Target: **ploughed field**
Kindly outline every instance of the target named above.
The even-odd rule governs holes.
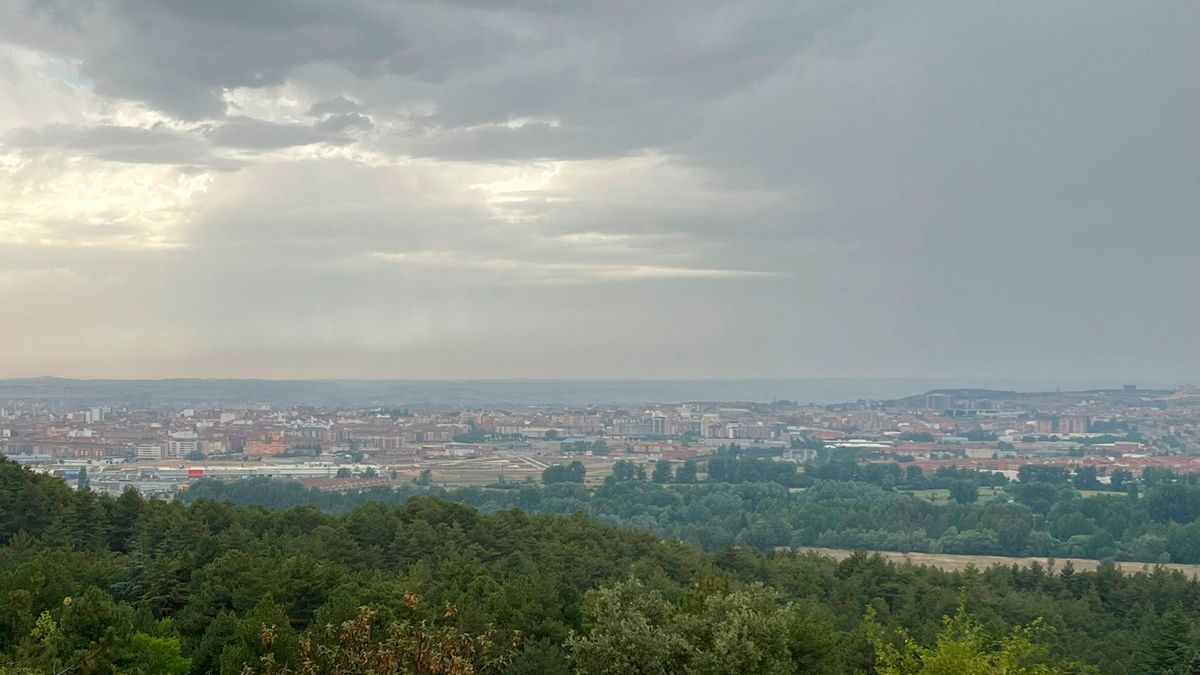
[[[980,569],[985,569],[995,565],[1016,565],[1027,567],[1034,563],[1060,571],[1069,562],[1076,571],[1095,571],[1102,561],[1091,559],[1063,558],[1014,557],[1002,556],[919,553],[915,552],[869,551],[871,553],[877,553],[887,559],[899,563],[909,562],[913,564],[939,568],[948,571],[961,571],[972,565]],[[837,549],[817,547],[795,547],[798,551],[815,553],[841,560],[850,556],[855,551],[848,549]],[[1156,565],[1151,563],[1120,561],[1115,563],[1118,568],[1127,573],[1152,570]],[[1169,563],[1160,565],[1168,570],[1178,570],[1191,577],[1200,575],[1200,564],[1175,564]]]

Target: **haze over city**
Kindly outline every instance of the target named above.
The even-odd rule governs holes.
[[[1195,2],[917,3],[672,2],[446,3],[41,2],[0,1],[0,284],[0,377],[531,378],[993,377],[1183,383],[1200,379],[1197,254],[1200,250],[1200,9]]]

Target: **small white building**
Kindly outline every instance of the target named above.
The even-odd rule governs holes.
[[[176,458],[184,457],[189,454],[198,451],[199,447],[198,435],[192,431],[179,431],[171,434],[171,440],[169,441],[167,457]]]

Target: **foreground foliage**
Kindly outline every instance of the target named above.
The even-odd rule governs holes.
[[[1028,627],[1017,627],[1009,634],[999,638],[988,635],[980,624],[960,607],[954,615],[946,618],[943,630],[938,633],[932,645],[926,646],[917,643],[903,629],[895,631],[899,644],[890,642],[884,631],[875,623],[875,612],[868,610],[867,619],[871,645],[876,653],[876,670],[879,675],[1052,675],[1062,670],[1045,663],[1046,651],[1036,640],[1037,634],[1043,627],[1039,621]]]
[[[943,647],[992,667],[1003,654],[1018,653],[1023,667],[1055,668],[1064,672],[1185,673],[1195,657],[1195,619],[1200,606],[1198,582],[1161,569],[1131,576],[1106,565],[1097,572],[1006,567],[953,573],[895,564],[861,553],[839,562],[818,556],[727,547],[712,553],[642,532],[613,528],[585,515],[560,516],[507,509],[489,513],[429,496],[412,497],[399,507],[370,502],[334,515],[309,506],[277,510],[200,499],[189,505],[142,499],[132,492],[111,500],[0,461],[0,542],[0,672],[73,673],[473,673],[545,673],[910,672],[894,668],[933,664]],[[960,605],[966,609],[973,628],[943,635]],[[1013,635],[1025,636],[1032,647],[1003,646]],[[1046,632],[1013,633],[1040,620]],[[902,656],[890,657],[880,636]]]

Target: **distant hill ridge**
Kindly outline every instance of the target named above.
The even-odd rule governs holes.
[[[921,394],[897,399],[888,403],[900,407],[922,407],[928,400],[930,396],[943,395],[952,400],[969,401],[992,400],[1025,401],[1070,398],[1102,398],[1133,401],[1166,397],[1175,394],[1174,389],[1147,389],[1139,388],[1128,390],[1120,387],[1072,390],[1036,391],[1021,392],[1010,390],[999,390],[976,388],[933,389]]]
[[[356,407],[379,405],[403,405],[450,408],[463,407],[546,405],[638,404],[696,401],[795,401],[801,403],[832,404],[858,400],[899,401],[922,401],[926,395],[912,396],[914,390],[972,398],[1030,396],[1016,391],[1051,391],[1055,389],[1075,389],[1081,392],[1121,386],[1114,382],[1030,380],[990,378],[827,378],[636,380],[624,379],[525,380],[519,379],[473,380],[299,380],[178,378],[149,380],[42,378],[0,379],[0,401],[20,399],[55,401],[76,405],[107,404],[135,407],[175,407],[191,405],[326,405]]]

